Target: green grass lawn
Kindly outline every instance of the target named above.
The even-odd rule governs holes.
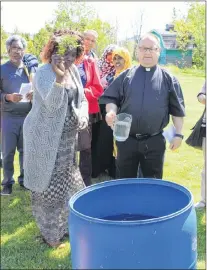
[[[50,248],[39,240],[39,231],[35,223],[31,212],[30,203],[30,196],[28,191],[24,191],[15,183],[11,196],[1,198],[1,265],[2,269],[71,269],[70,252],[70,243],[65,239],[66,247],[63,249],[56,249]],[[167,150],[166,154],[164,170],[164,179],[183,185],[191,190],[194,197],[194,201],[200,200],[200,174],[202,169],[203,161],[202,152],[189,147],[183,142],[182,146],[178,151],[174,152]],[[186,113],[184,134],[186,138],[190,133],[190,129],[200,116],[203,110],[203,106],[197,102],[196,96],[204,81],[203,77],[196,76],[185,74],[178,72],[176,75],[180,82],[184,92],[186,107]],[[198,269],[205,269],[205,225],[205,211],[197,211],[198,229]],[[17,155],[15,161],[15,180],[19,173]],[[100,181],[105,179],[94,179],[95,182]]]

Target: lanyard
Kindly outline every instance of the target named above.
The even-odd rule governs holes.
[[[31,77],[26,66],[24,64],[23,66],[24,70],[29,80],[29,82],[32,82],[32,75]]]

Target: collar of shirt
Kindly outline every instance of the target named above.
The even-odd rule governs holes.
[[[157,66],[158,65],[156,65],[152,67],[145,67],[141,65],[140,66],[140,67],[143,71],[148,72],[152,72],[156,70]]]
[[[11,65],[12,65],[18,69],[23,68],[24,68],[24,65],[22,61],[21,62],[19,66],[16,66],[13,62],[9,61]]]

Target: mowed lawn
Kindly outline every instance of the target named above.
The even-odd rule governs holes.
[[[11,196],[1,198],[1,269],[71,269],[70,250],[70,243],[65,239],[66,247],[63,249],[56,249],[50,248],[39,239],[39,231],[35,223],[31,212],[30,201],[30,193],[21,189],[17,183],[13,187],[13,192]],[[202,152],[189,147],[183,142],[182,146],[178,151],[174,152],[167,150],[166,154],[164,170],[164,179],[183,185],[191,190],[193,194],[195,203],[200,199],[200,175],[203,164],[203,159]],[[180,82],[184,92],[186,107],[186,113],[184,133],[186,139],[190,132],[190,130],[201,114],[204,107],[198,103],[196,97],[197,93],[202,86],[205,78],[191,75],[179,73],[175,74]],[[197,211],[198,231],[198,269],[205,269],[205,225],[205,211]],[[16,181],[19,173],[17,154],[15,160],[15,177]],[[94,182],[105,180],[103,177],[100,179],[94,179]]]

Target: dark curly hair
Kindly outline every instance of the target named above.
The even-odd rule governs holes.
[[[65,29],[63,30],[59,30],[55,31],[50,39],[43,49],[41,53],[41,58],[42,62],[47,63],[51,62],[51,58],[53,54],[57,51],[61,36],[69,35],[70,36],[76,38],[77,44],[78,45],[76,49],[77,49],[77,52],[76,59],[80,57],[82,54],[84,50],[83,41],[83,37],[81,33],[77,31],[74,31],[69,29]]]

